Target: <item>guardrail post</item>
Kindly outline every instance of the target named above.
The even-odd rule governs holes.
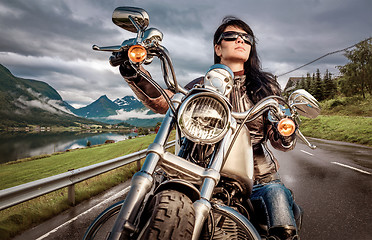
[[[69,205],[75,206],[75,184],[71,184],[73,185],[69,185],[68,188],[68,202],[71,204]],[[72,171],[75,169],[68,169],[68,171]]]
[[[69,203],[73,206],[75,206],[75,186],[74,184],[69,186],[68,187],[68,199]]]
[[[137,171],[140,171],[141,169],[141,160],[138,160],[137,163]]]

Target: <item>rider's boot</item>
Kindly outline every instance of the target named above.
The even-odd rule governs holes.
[[[285,227],[273,227],[269,229],[269,235],[268,240],[299,240],[299,236],[297,234],[296,228],[292,226],[289,226]]]

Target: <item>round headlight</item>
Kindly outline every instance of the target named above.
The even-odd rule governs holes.
[[[190,140],[194,142],[209,144],[213,144],[221,140],[229,128],[230,124],[230,111],[226,103],[215,95],[208,92],[204,92],[189,96],[179,108],[178,117],[178,123],[183,134]]]

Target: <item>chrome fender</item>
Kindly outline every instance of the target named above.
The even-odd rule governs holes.
[[[174,180],[169,180],[162,183],[157,187],[154,193],[154,195],[161,191],[169,189],[177,191],[182,193],[189,197],[192,202],[196,201],[196,200],[200,199],[200,193],[198,189],[192,184],[190,182],[179,179],[172,179]]]
[[[244,216],[230,207],[226,206],[227,205],[216,204],[212,204],[212,208],[215,212],[227,215],[230,218],[236,222],[239,226],[240,227],[245,230],[246,233],[251,235],[251,239],[259,240],[261,239],[260,235],[255,228],[251,222]]]

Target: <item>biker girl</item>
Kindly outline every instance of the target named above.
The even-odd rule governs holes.
[[[252,139],[254,158],[254,183],[251,200],[254,205],[266,212],[265,223],[267,227],[268,239],[297,239],[297,228],[293,212],[294,201],[291,191],[282,183],[278,174],[279,164],[267,146],[268,139],[273,147],[282,151],[292,150],[295,145],[295,134],[285,137],[278,134],[276,127],[263,115],[247,124]],[[235,112],[245,112],[266,96],[275,95],[280,95],[280,87],[273,75],[262,71],[256,48],[256,41],[252,29],[243,21],[233,17],[228,17],[223,19],[222,23],[215,32],[213,41],[214,51],[214,62],[226,65],[235,73],[233,89],[228,97]],[[128,61],[119,66],[120,72],[139,99],[149,108],[158,113],[166,113],[168,105],[160,93],[142,77],[137,74]],[[194,84],[203,83],[203,78],[198,78],[186,85],[186,89],[190,89]],[[169,96],[173,95],[172,91],[166,90]]]

